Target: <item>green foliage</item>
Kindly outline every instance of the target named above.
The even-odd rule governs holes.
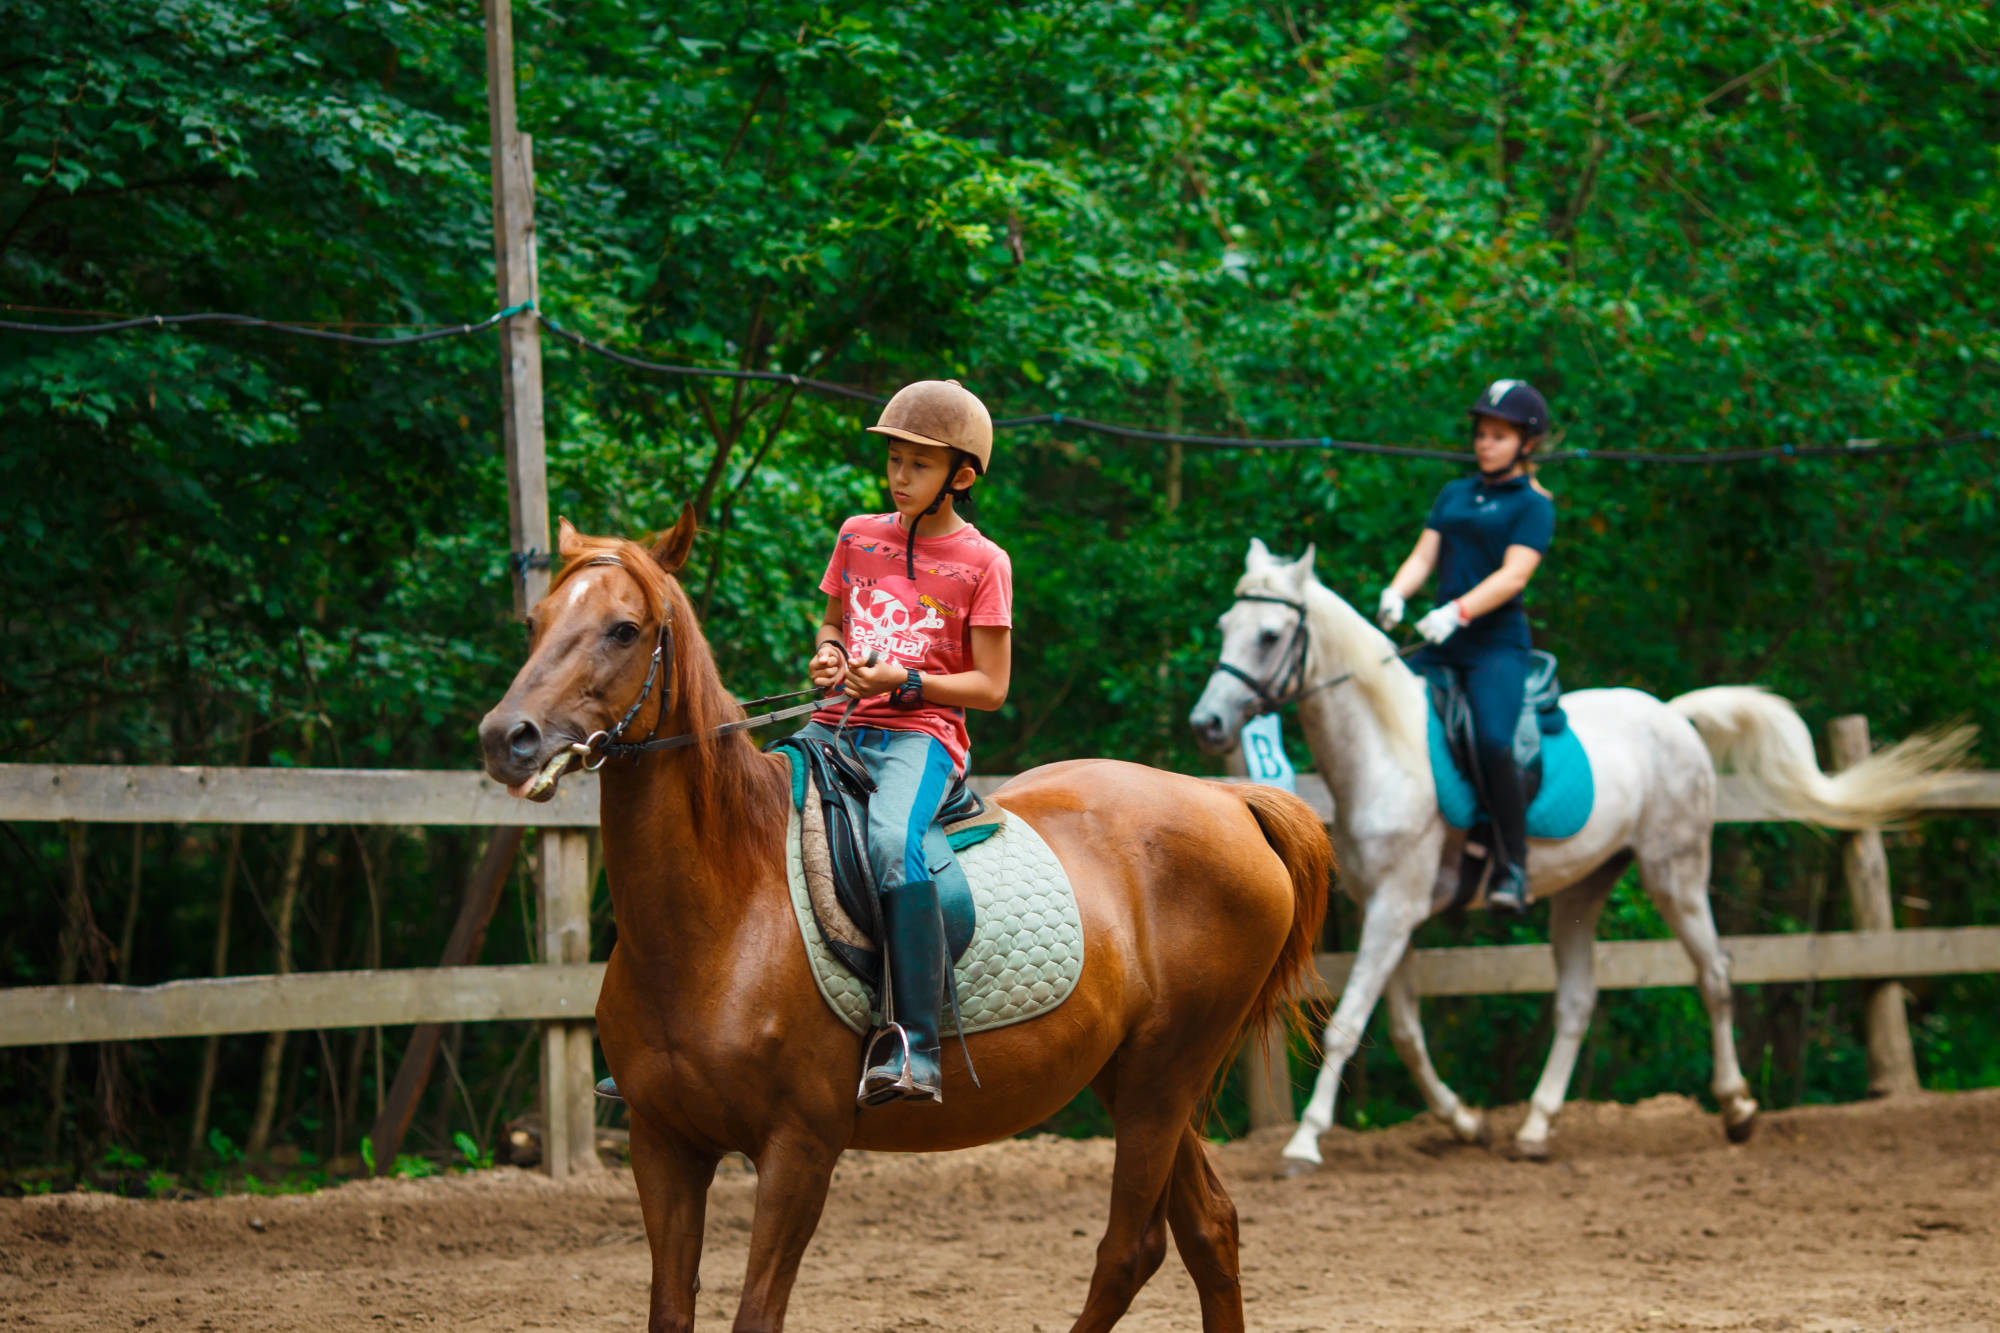
[[[586,2],[516,5],[521,124],[534,136],[542,306],[566,325],[677,362],[787,371],[888,389],[917,376],[960,376],[1002,416],[1045,410],[1215,433],[1454,441],[1464,400],[1495,375],[1527,374],[1551,397],[1563,445],[1674,450],[1918,436],[2000,423],[2000,286],[1992,282],[2000,35],[1991,11],[1932,0],[1877,11],[1780,0],[1496,6],[1021,4],[964,15],[922,6]],[[472,767],[475,723],[515,669],[492,336],[382,352],[208,326],[79,339],[0,334],[0,522],[21,548],[0,579],[0,760]],[[222,309],[349,325],[457,322],[493,309],[483,48],[462,6],[230,0],[17,0],[0,32],[0,303],[122,312]],[[1722,469],[1567,463],[1542,474],[1558,497],[1558,543],[1532,594],[1539,642],[1563,655],[1565,681],[1656,691],[1757,679],[1796,699],[1811,720],[1863,711],[1884,739],[1960,715],[2000,733],[1994,453],[1988,447]],[[1091,753],[1201,770],[1184,726],[1246,538],[1317,552],[1328,583],[1365,599],[1401,558],[1448,466],[1337,453],[1176,450],[1041,427],[1002,432],[979,520],[1014,556],[1019,607],[1013,696],[974,724],[975,766],[990,773]],[[643,533],[693,499],[707,527],[688,576],[730,684],[746,694],[794,687],[829,538],[843,515],[882,503],[864,408],[775,386],[645,377],[545,339],[551,505],[586,529]],[[462,830],[312,836],[296,954],[314,968],[435,963],[476,845]],[[44,1144],[46,1055],[0,1052],[4,1152],[92,1163],[122,1134],[158,1162],[186,1149],[186,1053],[159,1045],[121,1053],[112,1115],[83,1090],[99,1055],[79,1050],[59,1144]],[[1850,988],[1762,987],[1739,998],[1745,1066],[1768,1067],[1775,1100],[1854,1095],[1860,1079]],[[1841,928],[1846,910],[1824,841],[1762,827],[1718,835],[1717,907],[1725,931]],[[134,982],[207,972],[228,832],[197,827],[143,844]],[[1617,1097],[1705,1087],[1705,1023],[1689,995],[1610,995],[1578,1069],[1579,1092]],[[1481,1099],[1522,1097],[1548,1035],[1545,1003],[1526,998],[1434,1003],[1433,1051],[1447,1077]],[[1993,921],[2000,849],[1990,823],[1936,821],[1891,843],[1910,922]],[[8,983],[51,983],[61,967],[69,843],[53,826],[15,825],[0,845],[10,881],[32,886],[0,927]],[[341,1156],[380,1091],[366,1033],[290,1044],[300,1114],[285,1131]],[[1991,978],[1917,985],[1918,1053],[1934,1086],[1996,1082]],[[244,833],[229,969],[266,971],[283,831]],[[468,1027],[460,1065],[479,1100],[518,1110],[517,1032]],[[134,852],[95,829],[85,865],[97,934],[113,940]],[[1382,1041],[1357,1062],[1355,1112],[1381,1122],[1416,1106]],[[225,1038],[213,1119],[246,1123],[258,1044]],[[1658,936],[1650,906],[1628,885],[1606,912],[1607,933]],[[534,956],[525,902],[491,931],[490,961]],[[1434,923],[1426,943],[1536,938],[1539,928]],[[109,955],[83,949],[79,977],[108,979]],[[224,1172],[242,1156],[219,1132],[208,1142]]]
[[[438,1174],[438,1166],[428,1158],[411,1154],[398,1154],[391,1173],[399,1179],[418,1179]]]
[[[451,1140],[461,1156],[460,1170],[471,1171],[490,1169],[494,1163],[490,1150],[482,1150],[472,1136],[461,1130],[454,1133]]]

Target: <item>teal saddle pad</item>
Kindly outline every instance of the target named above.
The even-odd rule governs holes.
[[[1594,781],[1588,757],[1572,727],[1566,722],[1558,732],[1541,737],[1541,756],[1543,769],[1541,785],[1527,812],[1527,833],[1531,838],[1558,839],[1571,837],[1585,826],[1594,806]],[[1426,704],[1429,757],[1440,811],[1449,826],[1464,831],[1485,818],[1474,786],[1455,764],[1449,751],[1444,727],[1435,707]]]

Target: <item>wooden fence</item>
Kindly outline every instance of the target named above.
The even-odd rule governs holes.
[[[0,989],[0,1046],[153,1039],[216,1034],[507,1020],[541,1022],[544,1159],[555,1176],[594,1167],[592,1016],[603,967],[588,961],[588,831],[598,823],[596,779],[572,774],[555,800],[542,806],[514,799],[479,773],[372,770],[0,765],[0,819],[19,821],[542,827],[539,866],[542,963],[191,979],[144,987],[85,985]],[[1885,1093],[1915,1086],[1898,978],[2000,971],[2000,926],[1895,931],[1879,834],[1864,832],[1845,838],[1847,879],[1861,931],[1727,938],[1734,979],[1741,983],[1876,979],[1869,1003],[1870,1087]],[[1546,945],[1419,950],[1415,962],[1418,991],[1429,996],[1551,991],[1555,970]],[[1691,985],[1692,967],[1677,942],[1598,942],[1594,956],[1601,989]],[[1927,804],[1936,812],[2000,810],[2000,773],[1975,773]],[[1250,1077],[1252,1121],[1266,1123],[1290,1118],[1288,1095],[1275,1072],[1258,1059]],[[1726,823],[1771,819],[1729,777],[1721,779],[1718,817]],[[1868,752],[1865,720],[1841,718],[1833,728],[1835,762],[1843,766]],[[1300,794],[1327,820],[1333,803],[1321,779],[1300,777]],[[1319,975],[1335,990],[1344,982],[1352,955],[1322,954]],[[973,778],[975,788],[990,792],[1003,778]]]

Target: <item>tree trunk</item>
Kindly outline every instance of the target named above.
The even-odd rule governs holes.
[[[232,909],[243,838],[243,825],[231,827],[226,846],[226,858],[218,899],[217,922],[213,946],[211,975],[219,978],[227,975]],[[218,1067],[220,1035],[210,1035],[205,1039],[196,1092],[188,1149],[189,1161],[193,1161],[205,1144],[213,1089]]]
[[[439,966],[462,966],[478,962],[488,927],[512,874],[525,829],[496,827],[473,874]],[[371,1133],[378,1174],[386,1174],[392,1167],[429,1080],[443,1034],[443,1024],[424,1024],[414,1030],[390,1092],[381,1107]]]
[[[69,887],[64,905],[56,983],[62,986],[75,984],[84,947],[89,913],[86,882],[87,830],[83,824],[67,822]],[[70,1047],[65,1044],[54,1047],[48,1087],[49,1108],[44,1129],[44,1158],[52,1162],[59,1156],[65,1111],[65,1093],[69,1072]]]
[[[306,825],[293,827],[284,863],[278,904],[273,924],[277,947],[274,971],[275,975],[287,975],[293,970],[292,927],[302,879],[309,831]],[[257,1101],[245,1153],[258,1157],[267,1151],[276,1112],[281,1075],[288,1033],[280,1031],[268,1034],[261,1065]]]
[[[142,893],[145,826],[136,824],[132,828],[132,843],[129,892],[122,923],[116,960],[116,973],[118,984],[129,985],[131,973],[131,960]]]

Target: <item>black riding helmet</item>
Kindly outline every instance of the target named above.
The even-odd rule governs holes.
[[[1466,412],[1475,422],[1479,416],[1490,416],[1513,424],[1520,428],[1522,446],[1514,461],[1493,476],[1508,472],[1533,443],[1549,431],[1549,409],[1543,396],[1524,380],[1502,379],[1493,382]]]

